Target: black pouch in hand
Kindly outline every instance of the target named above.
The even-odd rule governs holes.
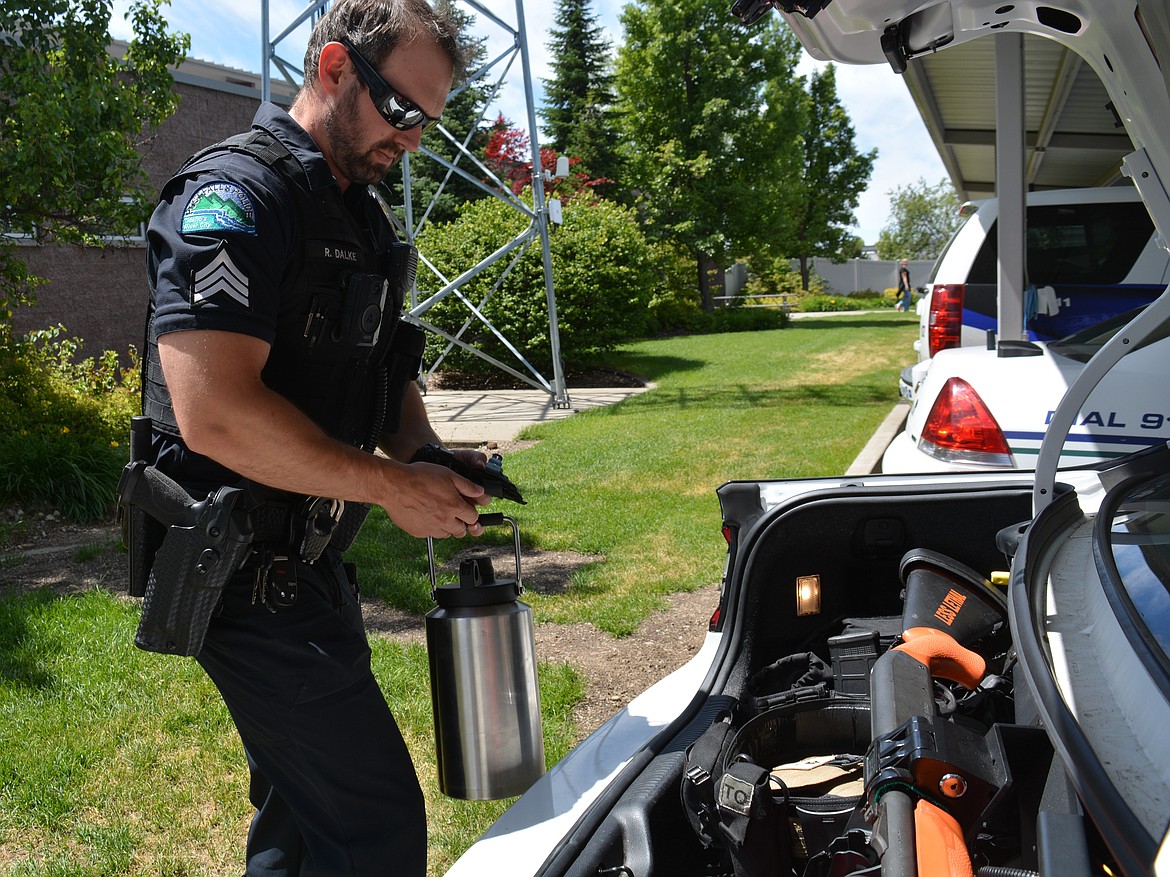
[[[244,493],[239,488],[222,487],[208,500],[206,512],[194,526],[170,525],[154,560],[147,582],[141,618],[134,642],[141,649],[165,654],[195,656],[201,651],[209,624],[227,583],[248,555],[253,535],[243,510],[236,512],[236,503]]]

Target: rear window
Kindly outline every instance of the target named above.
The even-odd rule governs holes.
[[[1107,537],[1120,588],[1126,599],[1120,609],[1128,609],[1139,633],[1163,668],[1170,669],[1170,541],[1170,479],[1165,475],[1137,483],[1128,490],[1114,512]]]
[[[1028,212],[1027,272],[1029,281],[1039,286],[1061,284],[1118,284],[1127,277],[1153,232],[1152,222],[1143,204],[1139,202],[1049,206],[1029,207]],[[993,224],[970,271],[968,283],[995,284],[997,280],[997,227]]]

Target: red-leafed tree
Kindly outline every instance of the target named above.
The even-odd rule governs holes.
[[[494,122],[484,154],[485,165],[503,181],[507,183],[515,194],[519,194],[532,185],[531,139],[527,133],[515,127],[501,113]],[[607,180],[594,179],[580,170],[581,158],[569,157],[570,174],[566,177],[547,180],[545,186],[546,195],[566,201],[588,193],[592,196],[593,189]],[[540,149],[541,167],[555,173],[558,156],[557,150],[543,145]]]
[[[484,151],[485,163],[498,177],[509,184],[514,193],[519,194],[526,186],[530,185],[532,172],[530,140],[528,134],[514,127],[501,113],[492,126],[490,137]]]

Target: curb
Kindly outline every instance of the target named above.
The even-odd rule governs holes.
[[[882,455],[892,440],[902,429],[908,416],[910,405],[904,401],[899,401],[894,407],[844,474],[850,476],[873,474],[879,471]]]

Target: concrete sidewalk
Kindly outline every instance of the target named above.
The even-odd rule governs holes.
[[[553,397],[544,391],[533,389],[457,391],[429,390],[424,398],[429,418],[438,435],[448,447],[476,447],[489,442],[512,441],[521,429],[531,424],[561,419],[588,408],[614,404],[648,389],[644,387],[632,388],[574,388],[568,391],[570,407],[558,409],[554,405]]]

